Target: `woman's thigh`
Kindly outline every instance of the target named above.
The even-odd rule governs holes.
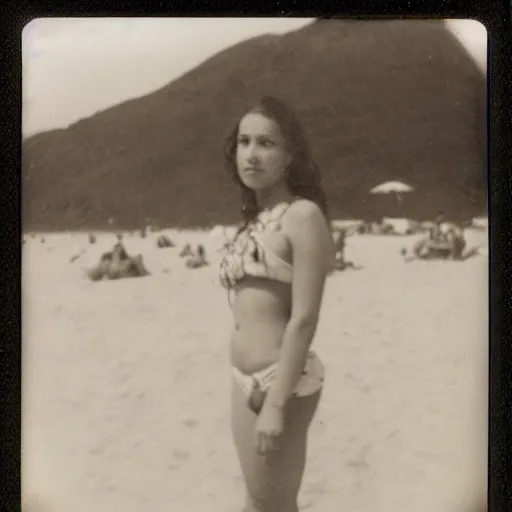
[[[304,472],[307,448],[307,430],[320,400],[320,393],[300,398],[291,398],[287,404],[285,429],[279,440],[279,450],[265,455],[260,455],[257,450],[255,442],[255,425],[257,417],[246,405],[247,397],[235,382],[233,388],[232,421],[233,434],[237,451],[245,481],[249,497],[254,503],[254,511],[258,503],[262,511],[267,511],[269,503],[284,511],[284,506],[293,510]]]

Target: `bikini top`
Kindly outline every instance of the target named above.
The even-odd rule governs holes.
[[[229,290],[234,288],[247,276],[275,280],[286,283],[292,283],[292,265],[281,258],[271,250],[266,248],[260,237],[261,233],[278,232],[281,228],[281,220],[291,203],[281,203],[271,210],[261,212],[257,219],[250,222],[239,231],[232,240],[225,245],[223,258],[220,265],[219,275],[221,284]]]

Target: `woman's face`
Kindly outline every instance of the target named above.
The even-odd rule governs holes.
[[[292,157],[287,148],[286,143],[276,122],[259,113],[249,113],[242,118],[239,125],[236,154],[236,158],[238,174],[243,184],[253,190],[261,190],[272,187],[284,177],[286,168],[290,164]]]

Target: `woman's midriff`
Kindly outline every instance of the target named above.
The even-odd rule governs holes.
[[[289,284],[263,279],[246,278],[241,286],[237,289],[233,304],[234,326],[231,337],[231,363],[243,373],[251,374],[267,367],[278,360],[283,335],[290,316],[291,288]]]

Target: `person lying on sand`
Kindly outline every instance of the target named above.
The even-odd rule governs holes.
[[[133,277],[141,277],[149,275],[149,271],[145,268],[141,254],[130,258],[122,243],[116,243],[112,251],[102,254],[99,264],[87,271],[88,277],[93,281],[97,281],[106,278],[110,280]]]
[[[174,243],[172,241],[169,237],[165,235],[162,235],[158,237],[157,242],[157,247],[160,248],[169,248],[174,247]]]
[[[190,243],[187,243],[182,249],[179,254],[179,257],[194,256],[194,252],[192,250]]]
[[[107,275],[110,280],[134,277],[141,277],[149,275],[149,273],[143,263],[142,255],[138,255],[122,260],[112,260],[107,270]]]
[[[105,253],[101,256],[100,261],[113,261],[114,257],[118,260],[125,260],[129,259],[129,255],[121,242],[119,242],[114,245],[113,250]]]
[[[186,266],[189,268],[199,268],[208,265],[206,258],[204,246],[200,244],[197,248],[197,253],[192,257],[186,260]]]
[[[434,238],[436,235],[429,234],[427,237],[419,240],[415,243],[411,251],[412,255],[409,255],[407,249],[403,248],[401,253],[407,263],[408,262],[416,259],[425,260],[441,259],[459,261],[464,261],[478,254],[478,249],[482,244],[475,246],[464,252],[467,244],[464,235],[464,229],[454,223],[447,223],[446,229],[446,233],[443,238]]]

